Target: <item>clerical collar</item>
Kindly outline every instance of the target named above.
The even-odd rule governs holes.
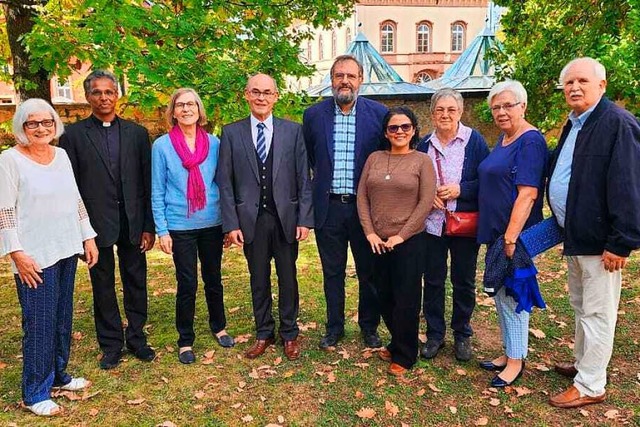
[[[103,121],[98,118],[94,115],[90,116],[93,118],[95,124],[100,127],[108,128],[118,123],[118,117],[116,116],[113,121]]]

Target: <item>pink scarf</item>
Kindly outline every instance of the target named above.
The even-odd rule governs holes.
[[[199,166],[208,157],[209,147],[209,141],[207,133],[201,126],[197,126],[195,144],[195,151],[192,153],[186,143],[183,132],[178,125],[175,125],[168,134],[175,150],[182,162],[183,167],[188,170],[187,191],[187,197],[188,207],[187,218],[196,211],[204,209],[206,202],[206,190],[202,175]]]

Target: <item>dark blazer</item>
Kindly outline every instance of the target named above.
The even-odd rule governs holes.
[[[120,235],[120,212],[117,193],[109,163],[108,154],[98,127],[93,119],[89,117],[65,128],[65,133],[61,136],[59,145],[66,150],[71,162],[78,186],[89,215],[91,224],[97,233],[96,244],[100,247],[106,247],[115,244]],[[148,133],[145,128],[130,121],[119,118],[120,130],[120,168],[124,205],[129,225],[129,239],[132,244],[140,244],[142,232],[155,232],[150,200],[151,190],[151,146]]]
[[[568,255],[600,255],[606,250],[620,256],[627,256],[640,246],[640,163],[640,127],[637,120],[632,114],[603,97],[590,115],[577,136],[568,191],[566,211],[564,253]],[[553,151],[550,161],[550,178],[554,172],[558,158],[572,125],[570,120],[564,127],[557,148]]]
[[[463,165],[463,169],[460,184],[460,195],[457,200],[457,206],[456,210],[462,212],[473,212],[478,211],[478,166],[488,155],[490,151],[484,138],[477,130],[473,129],[465,150],[465,155]],[[430,138],[432,134],[428,134],[422,139],[418,145],[417,150],[426,153],[428,152]]]
[[[325,222],[328,209],[331,184],[333,178],[334,148],[333,131],[334,133],[335,102],[333,98],[329,98],[306,109],[303,118],[303,132],[312,171],[313,200],[315,211],[316,228],[321,228]],[[354,172],[354,189],[357,189],[361,173],[368,156],[379,147],[382,134],[382,122],[388,110],[385,106],[377,102],[358,96],[356,104],[356,126]]]
[[[250,117],[222,127],[219,161],[215,179],[220,191],[221,207],[224,232],[241,229],[245,242],[250,244],[255,236],[255,227],[258,214],[260,197],[260,182],[258,172],[258,162],[252,137]],[[300,125],[290,121],[273,117],[273,139],[271,145],[273,160],[272,189],[277,212],[286,240],[290,243],[295,242],[297,226],[312,228],[314,224],[307,154]]]

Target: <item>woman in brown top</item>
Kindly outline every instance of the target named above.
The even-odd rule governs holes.
[[[397,107],[390,110],[383,121],[384,137],[383,150],[372,153],[366,163],[359,183],[357,199],[359,217],[372,250],[377,255],[374,267],[374,277],[381,305],[381,314],[391,334],[391,343],[379,353],[380,358],[391,363],[388,370],[391,375],[401,376],[416,363],[418,349],[418,332],[421,295],[421,276],[423,269],[424,241],[421,235],[426,217],[431,209],[435,193],[435,172],[430,158],[425,154],[414,150],[419,141],[419,130],[416,115],[408,107]]]

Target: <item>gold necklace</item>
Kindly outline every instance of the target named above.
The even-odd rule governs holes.
[[[400,155],[402,156],[398,162],[394,165],[393,169],[390,170],[390,163],[391,153],[389,150],[388,154],[387,171],[387,172],[384,178],[386,181],[391,180],[392,176],[392,173],[404,159],[410,152],[402,154]]]

